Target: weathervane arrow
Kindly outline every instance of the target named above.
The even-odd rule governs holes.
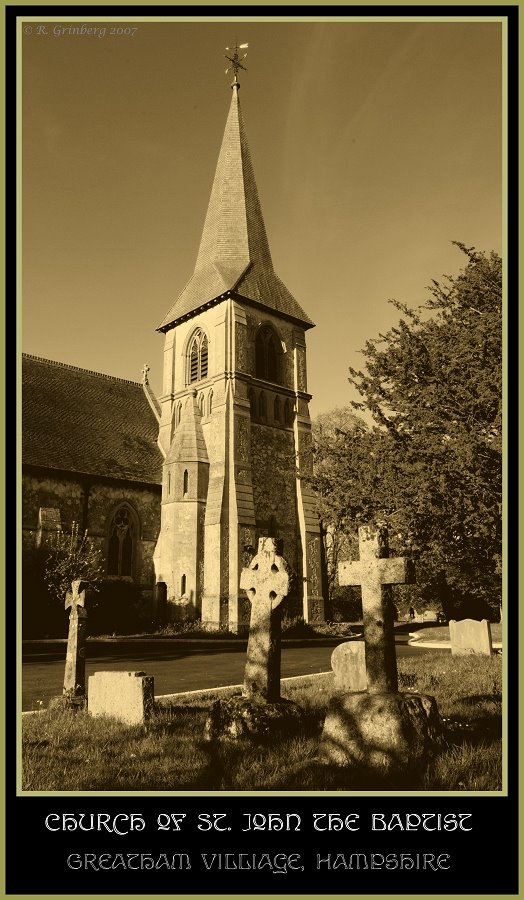
[[[238,84],[237,77],[239,69],[247,71],[247,68],[242,64],[241,59],[244,60],[247,56],[247,51],[241,58],[239,55],[239,50],[247,50],[249,43],[244,43],[240,45],[236,43],[234,48],[225,47],[231,53],[233,50],[233,57],[225,54],[225,58],[231,63],[225,71],[226,75],[232,68],[234,72],[234,80],[233,84]]]

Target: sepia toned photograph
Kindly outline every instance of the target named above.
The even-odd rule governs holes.
[[[26,17],[21,25],[21,504],[20,793],[322,794],[503,794],[505,677],[503,419],[503,258],[505,246],[506,21],[502,17],[286,19],[83,18]],[[296,823],[263,807],[247,830],[267,831],[274,847]],[[446,832],[470,831],[456,804],[443,810],[434,844],[445,844]],[[423,818],[394,820],[377,806],[377,830],[426,828]],[[451,866],[444,847],[419,867],[431,878]],[[60,830],[59,812],[45,827]],[[352,869],[349,854],[337,865]]]

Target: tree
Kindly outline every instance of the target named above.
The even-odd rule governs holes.
[[[366,342],[364,371],[350,370],[350,380],[363,399],[353,407],[371,413],[375,426],[357,425],[339,441],[318,441],[316,449],[315,487],[322,498],[323,516],[355,532],[358,523],[380,518],[389,524],[393,551],[418,556],[418,585],[415,591],[419,603],[440,600],[447,614],[480,615],[499,606],[501,591],[502,407],[502,264],[495,252],[488,255],[455,242],[469,262],[458,276],[431,283],[427,301],[413,310],[396,301],[391,301],[403,316],[386,334]],[[413,596],[413,589],[403,589],[406,596]]]

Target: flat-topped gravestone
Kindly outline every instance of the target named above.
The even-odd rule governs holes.
[[[102,716],[107,716],[115,718],[127,725],[145,724],[150,717],[154,709],[154,676],[148,676],[143,672],[98,671],[88,678],[88,712],[95,717]]]
[[[334,649],[331,658],[331,664],[334,675],[334,691],[351,692],[365,691],[367,687],[367,679],[365,655],[365,645],[363,641],[349,641],[340,644]]]
[[[449,620],[449,627],[452,655],[475,655],[492,656],[492,642],[491,629],[489,621],[485,619],[481,620],[465,619],[463,620]]]
[[[214,703],[205,725],[205,738],[209,740],[216,738],[238,739],[244,737],[263,737],[276,730],[285,731],[296,727],[303,715],[301,708],[290,701],[281,699],[280,692],[281,645],[281,605],[289,590],[289,567],[280,552],[280,542],[270,537],[260,537],[258,547],[258,552],[249,565],[241,572],[240,587],[246,592],[251,604],[250,626],[242,696],[223,701],[219,700]]]
[[[361,584],[362,594],[365,654],[367,686],[358,691],[342,688],[331,697],[324,724],[320,747],[320,760],[344,766],[362,764],[369,770],[375,769],[382,775],[393,772],[400,773],[422,766],[440,738],[441,724],[435,699],[424,695],[399,693],[394,630],[394,612],[390,584],[412,583],[415,579],[413,564],[408,558],[388,558],[387,528],[381,524],[359,527],[360,561],[339,563],[339,584]]]

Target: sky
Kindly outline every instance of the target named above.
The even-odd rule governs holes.
[[[164,336],[155,331],[193,272],[231,95],[231,72],[226,76],[226,45],[248,42],[247,72],[241,72],[240,101],[275,270],[317,326],[307,332],[310,411],[313,416],[359,399],[348,381],[348,366],[362,368],[364,343],[395,325],[400,315],[388,301],[391,297],[414,307],[425,300],[431,279],[458,273],[467,260],[451,242],[457,240],[481,250],[502,252],[502,25],[495,21],[319,21],[120,22],[120,27],[137,29],[131,34],[109,34],[110,22],[97,22],[106,34],[67,34],[68,27],[86,19],[46,21],[23,36],[22,131],[22,349],[28,353],[136,381],[147,362],[152,389],[160,395]]]

